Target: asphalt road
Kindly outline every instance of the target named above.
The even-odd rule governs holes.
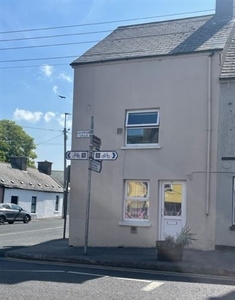
[[[120,269],[88,266],[84,265],[78,266],[46,262],[42,263],[5,259],[2,257],[0,260],[0,298],[5,300],[38,299],[51,299],[64,300],[69,299],[98,300],[129,300],[148,299],[162,300],[235,300],[235,285],[234,278],[188,275],[129,269]],[[0,251],[4,251],[18,247],[23,247],[61,238],[63,234],[63,220],[52,220],[34,221],[28,224],[18,223],[12,225],[6,224],[0,226]]]
[[[226,279],[226,283],[222,278],[193,276],[191,277],[153,272],[138,271],[119,269],[69,265],[27,262],[23,261],[7,260],[2,258],[0,261],[0,291],[1,299],[10,300],[32,299],[63,300],[69,299],[98,300],[127,300],[129,299],[144,300],[156,299],[161,300],[235,300],[235,293],[234,280]]]
[[[2,256],[5,251],[10,249],[14,249],[18,248],[37,244],[45,242],[51,240],[55,239],[59,239],[63,237],[64,219],[51,219],[49,220],[34,220],[27,224],[25,224],[22,222],[18,222],[11,224],[5,223],[4,225],[0,225],[0,256]],[[68,230],[66,233],[66,237],[68,237]]]

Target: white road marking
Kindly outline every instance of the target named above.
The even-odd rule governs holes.
[[[140,290],[147,292],[149,292],[157,288],[158,287],[159,287],[165,283],[160,281],[159,281],[156,281],[152,282]]]
[[[59,270],[16,270],[12,269],[12,270],[7,269],[5,270],[1,270],[1,272],[15,272],[13,273],[17,272],[24,273],[22,272],[31,273],[65,273],[65,271]]]
[[[16,235],[27,233],[27,234],[32,232],[45,231],[55,229],[62,229],[63,227],[62,226],[58,227],[49,228],[41,229],[28,231],[14,232],[4,234],[0,234],[0,236]]]
[[[92,273],[80,272],[69,271],[66,273],[73,274],[84,275],[98,277],[108,277],[110,276],[106,276]]]

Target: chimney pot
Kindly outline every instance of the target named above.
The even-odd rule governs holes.
[[[38,171],[44,173],[48,175],[51,175],[52,166],[52,162],[44,161],[42,162],[38,162]]]
[[[11,167],[14,168],[19,169],[25,171],[27,170],[27,158],[22,156],[17,156],[13,157],[14,156],[10,157],[10,159]]]

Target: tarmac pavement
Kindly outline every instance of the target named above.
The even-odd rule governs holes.
[[[235,277],[235,249],[227,249],[211,251],[204,251],[189,249],[184,249],[183,261],[179,262],[170,262],[158,261],[155,248],[124,248],[92,247],[88,247],[86,256],[84,253],[84,247],[70,247],[68,243],[68,239],[58,239],[35,245],[29,247],[19,248],[13,250],[9,250],[4,253],[4,257],[8,257],[22,259],[58,262],[80,264],[84,264],[95,265],[130,268],[151,270],[160,271],[164,271],[210,275],[229,276]]]

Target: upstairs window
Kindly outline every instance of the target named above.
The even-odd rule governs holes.
[[[146,110],[142,111],[128,111],[126,117],[126,146],[151,146],[158,145],[159,141],[159,110]]]

